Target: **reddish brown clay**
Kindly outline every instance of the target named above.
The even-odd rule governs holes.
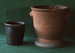
[[[42,47],[50,48],[61,47],[65,45],[65,43],[63,39],[62,41],[62,36],[64,33],[64,31],[67,19],[69,15],[69,7],[61,5],[41,5],[39,6],[33,6],[31,7],[32,11],[31,10],[30,14],[33,18],[34,27],[37,35],[38,35],[38,38],[35,42],[36,45]]]

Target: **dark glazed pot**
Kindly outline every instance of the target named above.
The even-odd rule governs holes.
[[[12,45],[19,45],[23,44],[23,41],[25,29],[25,23],[24,22],[16,21],[9,21],[11,22],[7,22],[3,23],[5,24],[5,31],[7,44]]]
[[[62,37],[64,33],[64,31],[66,24],[67,19],[69,15],[69,7],[61,5],[42,5],[38,6],[33,6],[31,7],[32,11],[31,10],[30,14],[33,18],[33,21],[35,30],[38,37],[38,38],[35,42],[36,45],[41,47],[52,48],[61,47],[65,45],[65,43],[63,39],[62,41]]]

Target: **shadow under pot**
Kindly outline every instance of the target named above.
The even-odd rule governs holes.
[[[63,34],[64,36],[65,25],[66,27],[66,22],[68,18],[69,14],[69,7],[61,5],[41,5],[37,6],[33,6],[31,7],[32,11],[30,12],[30,16],[34,17],[33,18],[33,22],[36,33],[38,37],[36,41],[35,40],[35,45],[42,47],[51,48],[53,48],[62,47],[66,45],[65,41],[62,39]]]
[[[23,44],[23,41],[25,29],[26,24],[24,22],[16,21],[11,21],[3,23],[5,24],[5,32],[7,44],[12,45],[19,45]]]

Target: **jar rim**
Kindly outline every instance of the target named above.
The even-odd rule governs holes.
[[[32,6],[31,9],[34,10],[46,11],[53,10],[68,10],[70,7],[63,5],[39,5],[37,6]]]
[[[25,25],[25,22],[17,21],[10,21],[3,23],[6,25],[13,26],[24,25]]]

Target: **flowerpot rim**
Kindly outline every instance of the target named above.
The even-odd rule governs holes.
[[[70,7],[63,5],[38,5],[36,6],[32,6],[31,8],[32,10],[41,11],[50,11],[63,10],[69,10],[70,8]]]
[[[4,22],[4,25],[13,26],[25,25],[25,22],[19,21],[7,21],[9,22]]]

